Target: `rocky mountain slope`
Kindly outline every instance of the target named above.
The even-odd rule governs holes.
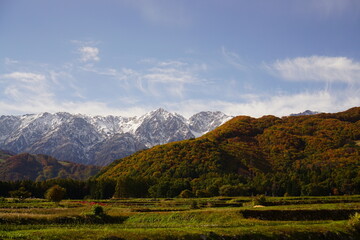
[[[56,178],[70,178],[78,180],[85,180],[94,175],[100,170],[100,167],[94,166],[90,166],[57,160],[51,156],[45,155],[32,154],[24,153],[16,155],[12,155],[5,151],[0,151],[0,156],[2,156],[0,163],[0,181],[14,181],[28,179],[26,180],[41,181]]]
[[[92,164],[104,166],[110,163],[115,159],[127,156],[137,151],[165,143],[198,137],[222,124],[232,118],[220,112],[203,112],[196,114],[189,119],[185,118],[178,114],[168,112],[161,108],[139,117],[103,116],[97,116],[93,117],[82,115],[75,115],[67,113],[57,113],[53,114],[47,113],[23,115],[24,116],[0,116],[0,148],[17,153],[28,152],[34,154],[45,154],[53,156],[60,160],[63,160],[86,164]]]

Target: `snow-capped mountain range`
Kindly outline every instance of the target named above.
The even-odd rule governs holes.
[[[46,113],[17,116],[0,116],[0,149],[11,151],[15,153],[27,152],[35,154],[45,154],[53,156],[60,160],[72,161],[78,163],[99,165],[104,166],[116,159],[124,157],[142,149],[149,148],[155,145],[198,137],[219,126],[232,118],[220,112],[200,112],[187,119],[176,113],[171,113],[161,108],[139,117],[101,116],[97,116],[93,117],[79,114],[75,115],[63,112],[54,114]]]

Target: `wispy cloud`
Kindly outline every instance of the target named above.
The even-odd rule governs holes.
[[[13,73],[1,75],[0,77],[5,86],[3,89],[3,93],[9,101],[17,105],[20,105],[26,102],[31,103],[35,105],[42,104],[47,104],[51,102],[53,95],[49,89],[46,79],[45,75],[41,74],[34,73],[28,72],[13,72]]]
[[[9,58],[5,58],[4,61],[5,65],[9,65],[18,64],[19,62],[19,61]]]
[[[7,73],[0,75],[0,114],[16,114],[63,111],[93,115],[118,115],[129,116],[140,115],[150,110],[160,107],[164,107],[171,111],[181,113],[188,117],[197,112],[207,110],[216,111],[220,110],[229,115],[250,115],[256,117],[269,114],[280,116],[303,111],[307,109],[328,112],[340,111],[351,107],[360,105],[360,90],[359,86],[360,62],[344,57],[311,56],[279,60],[265,66],[268,71],[284,80],[333,83],[340,83],[341,88],[321,90],[315,89],[298,91],[294,93],[293,89],[280,89],[282,92],[269,92],[264,95],[249,85],[241,88],[241,94],[235,80],[224,79],[210,81],[206,78],[212,70],[206,63],[180,59],[162,60],[151,58],[138,61],[133,65],[108,68],[94,65],[93,62],[99,61],[99,48],[89,45],[76,46],[77,53],[81,53],[81,60],[77,57],[61,66],[53,67],[49,65],[19,62],[8,68]],[[244,69],[240,56],[222,47],[222,55],[232,65],[240,69]],[[234,90],[234,94],[230,96],[226,93],[224,85]],[[95,87],[88,84],[99,84],[99,88]],[[101,83],[96,81],[101,78]],[[113,96],[103,96],[108,94]]]
[[[273,73],[281,77],[282,79],[292,81],[305,81],[328,82],[360,83],[360,62],[357,62],[345,57],[310,56],[312,57],[301,57],[292,59],[278,60],[274,64],[267,65],[267,69]]]
[[[149,69],[148,68],[148,73],[146,73],[143,77],[146,79],[150,82],[157,83],[193,83],[198,81],[198,80],[194,75],[194,73],[190,67],[186,63],[177,61],[170,61],[168,62],[159,62],[156,66]]]
[[[256,117],[260,117],[265,115],[286,116],[292,113],[298,113],[309,109],[314,111],[329,112],[342,111],[360,104],[360,91],[355,89],[337,92],[329,92],[324,90],[294,94],[287,94],[263,97],[259,96],[250,100],[241,102],[235,102],[212,99],[204,100],[196,100],[194,99],[176,103],[167,103],[165,106],[173,111],[180,113],[188,117],[195,113],[202,111],[217,111],[219,110],[229,115],[235,116],[240,115],[246,115]]]
[[[6,74],[2,75],[2,78],[16,80],[14,81],[19,81],[23,83],[35,83],[37,84],[45,81],[45,76],[41,74],[37,74],[28,72],[12,72],[14,73]]]
[[[85,97],[82,92],[83,92],[83,89],[76,85],[76,80],[72,74],[68,71],[63,70],[59,71],[54,70],[50,70],[46,73],[48,74],[49,84],[50,85],[54,88],[55,88],[59,91],[64,91],[75,97],[85,99]]]
[[[133,106],[118,108],[110,107],[108,103],[86,99],[77,100],[63,99],[59,99],[55,90],[65,86],[55,80],[59,77],[65,77],[64,73],[56,73],[52,72],[43,74],[27,72],[12,72],[12,73],[0,75],[0,84],[4,85],[1,91],[2,98],[0,100],[0,113],[17,114],[48,112],[62,112],[79,113],[91,115],[116,115],[129,116],[140,115],[150,110],[148,108],[140,106]],[[69,86],[67,86],[65,90],[70,91]],[[77,91],[74,85],[75,91]]]
[[[231,65],[240,70],[246,70],[247,68],[238,54],[234,52],[228,50],[223,46],[221,49],[221,51],[222,55],[227,62]]]
[[[198,77],[198,72],[206,70],[206,66],[193,64],[194,65],[179,61],[161,61],[163,62],[158,62],[153,66],[141,73],[140,77],[142,83],[149,87],[144,91],[148,91],[151,95],[157,96],[164,95],[165,92],[167,96],[172,96],[183,97],[186,92],[187,87],[194,87],[194,85],[200,84],[204,81]]]
[[[206,64],[192,64],[181,61],[174,60],[166,61],[159,61],[155,59],[148,59],[139,62],[142,64],[146,64],[146,67],[135,69],[124,67],[119,70],[115,69],[102,69],[91,67],[82,69],[97,74],[114,78],[122,82],[122,87],[129,90],[134,88],[149,96],[158,97],[183,97],[188,89],[188,88],[203,84],[205,80],[199,77],[199,73],[207,70]]]
[[[83,55],[83,61],[74,60],[57,67],[33,63],[23,63],[18,66],[14,67],[15,71],[0,75],[0,113],[21,114],[28,113],[65,111],[75,113],[131,116],[144,113],[158,107],[159,102],[166,100],[176,101],[189,97],[188,91],[203,85],[204,81],[200,76],[202,72],[207,71],[207,65],[203,63],[193,63],[177,60],[162,61],[154,59],[138,62],[136,67],[104,68],[93,65],[92,61],[97,60],[98,48],[90,47],[91,48],[81,47]],[[91,81],[77,78],[78,74],[88,76],[93,81],[100,78],[107,83],[102,90],[112,92],[118,88],[119,95],[112,98],[104,98],[85,87]],[[23,69],[31,69],[34,71],[20,71]],[[143,99],[154,99],[151,103]]]
[[[99,49],[95,47],[86,46],[84,47],[79,48],[80,58],[81,61],[84,62],[95,62],[100,60],[99,55],[98,57],[99,51]]]

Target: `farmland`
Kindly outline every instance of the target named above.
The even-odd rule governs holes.
[[[352,196],[298,197],[231,197],[196,198],[136,199],[84,200],[64,200],[58,205],[43,199],[28,199],[21,201],[16,199],[4,198],[0,199],[0,239],[119,239],[139,240],[146,239],[306,239],[356,239],[359,234],[359,223],[351,224],[348,219],[360,210],[360,195]],[[96,208],[105,211],[100,213],[94,212]]]

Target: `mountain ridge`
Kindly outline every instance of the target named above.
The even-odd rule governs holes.
[[[85,164],[95,164],[101,166],[105,166],[115,159],[127,156],[137,151],[157,145],[180,140],[188,139],[200,136],[232,118],[220,112],[215,113],[209,112],[205,112],[199,115],[194,115],[188,119],[176,113],[172,113],[160,108],[138,117],[106,116],[90,116],[79,114],[72,114],[64,112],[50,113],[29,114],[18,116],[0,116],[0,148],[8,150],[16,153],[27,152],[35,154],[45,154],[53,156],[60,160],[70,161]],[[197,119],[195,127],[194,119]]]

